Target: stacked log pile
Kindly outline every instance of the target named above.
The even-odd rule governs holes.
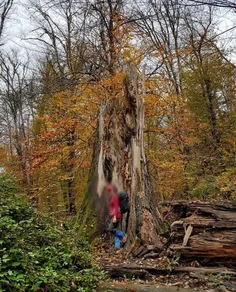
[[[209,264],[210,265],[221,264],[229,266],[236,266],[236,204],[228,203],[191,202],[183,201],[178,201],[174,202],[168,203],[171,208],[170,215],[176,219],[171,225],[171,235],[169,243],[170,243],[168,250],[170,254],[180,256],[180,260],[191,261],[197,260],[200,263],[205,265]]]

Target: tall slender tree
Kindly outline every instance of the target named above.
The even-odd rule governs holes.
[[[29,61],[22,62],[19,55],[15,51],[5,56],[1,56],[0,61],[0,80],[1,84],[0,97],[1,106],[0,121],[5,133],[4,138],[8,145],[10,150],[10,156],[9,160],[11,164],[14,164],[18,173],[19,173],[27,192],[30,192],[31,178],[30,174],[31,160],[30,131],[30,124],[34,114],[36,98],[36,84],[33,77],[29,71]]]

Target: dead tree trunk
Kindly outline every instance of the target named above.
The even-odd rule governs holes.
[[[91,170],[87,191],[82,208],[82,228],[85,228],[85,223],[88,227],[91,216],[90,209],[93,204],[97,212],[96,216],[100,228],[105,226],[100,223],[105,221],[107,196],[104,190],[106,183],[112,183],[116,185],[120,191],[128,191],[131,208],[128,223],[128,234],[129,242],[128,246],[136,242],[135,246],[136,250],[146,246],[153,245],[153,249],[162,248],[159,235],[162,231],[162,224],[157,207],[149,175],[147,161],[145,156],[143,132],[144,122],[144,99],[140,96],[138,88],[138,75],[134,65],[129,65],[123,81],[122,98],[112,98],[108,101],[104,100],[101,104],[100,109],[96,140],[94,146],[93,160]]]

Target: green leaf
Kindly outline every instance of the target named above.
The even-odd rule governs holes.
[[[9,270],[8,273],[9,276],[13,275],[13,271]]]

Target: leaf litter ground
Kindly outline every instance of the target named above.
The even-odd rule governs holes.
[[[127,254],[123,248],[118,252],[112,247],[107,244],[101,244],[101,242],[94,245],[93,256],[93,264],[98,265],[108,273],[108,279],[99,286],[98,291],[110,291],[119,292],[123,291],[138,292],[155,291],[172,292],[177,291],[181,292],[200,291],[212,292],[216,291],[223,292],[230,292],[236,291],[236,275],[219,272],[220,273],[202,273],[202,271],[208,271],[196,261],[187,266],[179,264],[177,260],[173,261],[164,255],[157,258],[153,258],[147,259],[127,257]],[[184,271],[180,272],[182,268]]]

